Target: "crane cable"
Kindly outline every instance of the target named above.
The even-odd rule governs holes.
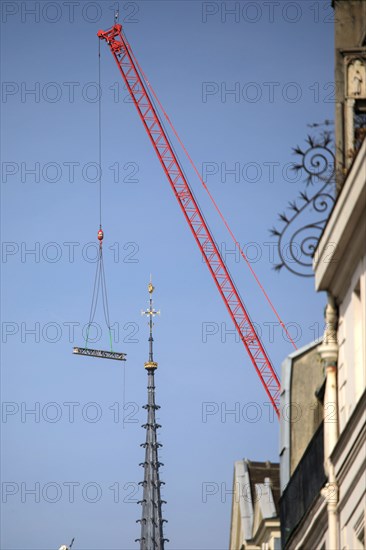
[[[207,193],[213,205],[229,233],[235,246],[239,250],[242,257],[250,270],[269,305],[279,322],[281,326],[295,350],[297,350],[297,346],[288,331],[285,324],[280,317],[275,307],[270,299],[248,259],[225,218],[203,179],[175,128],[172,123],[168,115],[164,109],[158,97],[141,67],[132,50],[125,33],[123,31],[124,38],[130,54],[139,71],[142,78],[158,104],[169,125],[177,139],[196,174]]]
[[[101,51],[100,42],[99,40],[98,49],[98,92],[99,96],[98,99],[98,142],[99,164],[99,208],[100,230],[102,227],[102,132],[101,128],[102,126],[101,97],[102,93],[101,86]]]
[[[169,144],[173,151],[176,158],[178,158],[178,155],[174,146],[168,134],[164,121],[160,119],[160,123],[165,133],[167,141],[169,141]],[[204,221],[207,227],[209,232],[212,234],[208,221],[205,217],[202,211],[200,214]],[[153,97],[150,97],[150,100],[156,112],[158,112],[157,106],[155,102]],[[196,203],[198,204],[198,202],[193,189],[189,189]],[[188,179],[184,169],[181,165],[180,168],[187,182],[188,182]],[[248,311],[246,309],[246,313],[252,325],[254,324],[252,320]],[[234,281],[232,279],[232,284],[233,284],[237,293],[239,294],[238,289],[237,289]],[[269,355],[266,350],[263,342],[260,343],[265,350],[268,357]],[[279,379],[278,374],[274,366],[272,367],[276,374]],[[226,270],[230,275],[230,271],[227,265]],[[242,298],[241,299],[242,303],[245,304]],[[210,192],[207,190],[208,194]]]
[[[103,242],[104,234],[102,228],[102,121],[101,98],[102,94],[101,81],[101,54],[100,41],[98,41],[98,91],[99,95],[98,106],[98,146],[99,166],[98,164],[99,176],[99,229],[98,234],[99,246],[96,269],[90,313],[86,331],[86,338],[85,347],[88,347],[89,334],[91,326],[93,323],[97,307],[99,295],[101,292],[104,316],[109,335],[111,351],[113,351],[112,340],[112,334],[110,322],[107,289],[104,265],[103,256]]]

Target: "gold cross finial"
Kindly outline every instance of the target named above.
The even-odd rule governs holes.
[[[152,283],[152,277],[150,273],[150,281],[148,285],[148,291],[151,295],[153,293],[154,289],[154,287]]]

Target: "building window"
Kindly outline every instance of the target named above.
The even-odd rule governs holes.
[[[360,109],[356,101],[354,116],[354,152],[357,153],[361,146],[363,141],[366,136],[366,112]]]
[[[363,359],[363,318],[362,301],[360,280],[359,280],[353,292],[352,300],[353,304],[353,322],[354,344],[354,359],[355,375],[356,397],[358,397],[362,391],[364,386]]]
[[[365,528],[363,525],[362,528],[358,534],[357,537],[361,544],[364,549],[365,545]]]
[[[354,527],[354,531],[356,536],[357,541],[359,545],[358,547],[364,549],[365,547],[365,526],[364,517],[362,513],[359,519],[356,523]]]

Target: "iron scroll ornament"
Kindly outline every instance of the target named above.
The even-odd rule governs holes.
[[[331,147],[331,137],[329,132],[324,132],[318,141],[310,136],[306,139],[307,147],[303,150],[298,146],[292,150],[300,157],[301,161],[293,165],[292,169],[297,172],[304,171],[306,188],[312,187],[314,192],[302,191],[297,199],[288,203],[287,212],[279,214],[279,220],[285,224],[280,230],[274,227],[270,230],[271,235],[278,240],[278,253],[280,262],[273,267],[278,272],[284,267],[294,274],[303,277],[313,277],[312,263],[315,251],[322,232],[335,202],[334,194],[335,178],[335,157]]]

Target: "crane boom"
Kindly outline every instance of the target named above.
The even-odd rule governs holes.
[[[277,376],[233,281],[196,201],[176,155],[163,127],[162,123],[149,95],[143,77],[137,69],[129,46],[122,33],[122,25],[116,24],[106,31],[101,30],[97,33],[99,38],[106,41],[111,51],[157,155],[195,239],[227,308],[242,341],[265,390],[278,416],[279,412],[280,384]]]

